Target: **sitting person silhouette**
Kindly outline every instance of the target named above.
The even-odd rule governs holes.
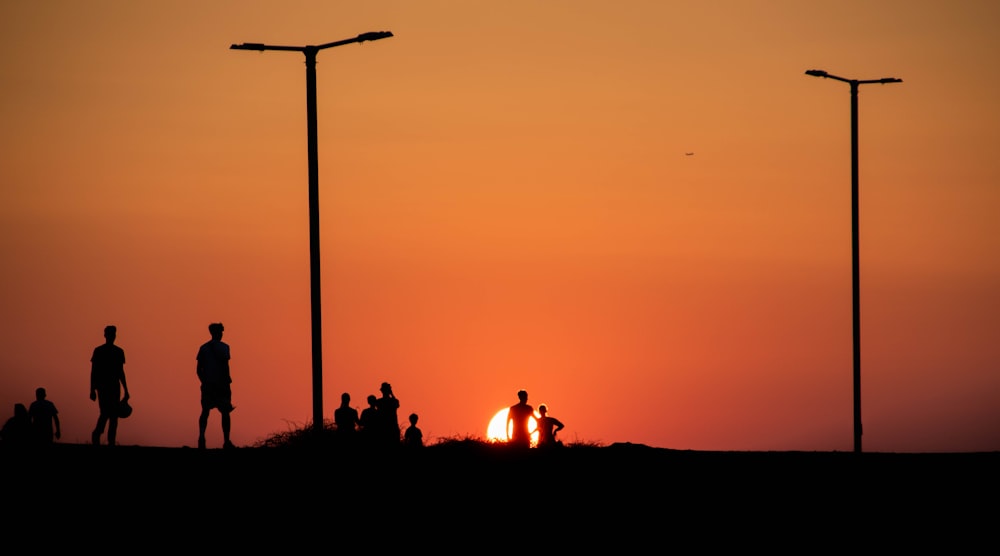
[[[14,415],[6,421],[0,433],[0,439],[3,445],[11,447],[23,447],[28,446],[31,442],[31,420],[27,406],[22,403],[16,403],[14,406]]]
[[[538,409],[541,416],[537,420],[539,434],[538,441],[538,447],[542,448],[546,447],[561,446],[563,442],[556,440],[556,433],[564,428],[564,424],[556,418],[547,416],[547,405],[541,404]]]
[[[410,426],[405,430],[404,437],[404,445],[408,447],[423,447],[423,438],[422,431],[417,427],[418,417],[416,413],[409,414],[409,420]]]

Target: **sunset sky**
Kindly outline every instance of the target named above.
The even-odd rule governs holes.
[[[195,446],[200,399],[194,358],[211,322],[223,321],[232,351],[234,442],[242,446],[311,423],[313,407],[305,67],[302,53],[231,51],[234,42],[316,46],[373,31],[391,31],[395,37],[320,51],[317,65],[324,409],[330,419],[344,391],[358,408],[388,380],[401,401],[400,422],[415,411],[426,440],[485,436],[488,422],[522,390],[562,421],[564,442],[630,442],[680,450],[853,450],[850,97],[848,84],[803,74],[813,67],[853,79],[901,78],[902,83],[859,88],[862,407],[865,452],[1000,451],[1000,3],[992,1],[442,1],[51,1],[0,4],[0,316],[0,416],[6,419],[42,385],[60,411],[64,442],[87,442],[99,410],[89,399],[89,360],[106,324],[117,325],[135,410],[119,427],[119,444]],[[222,445],[218,412],[209,420],[209,448]]]

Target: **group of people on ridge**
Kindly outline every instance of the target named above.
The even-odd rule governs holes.
[[[91,443],[98,447],[105,432],[107,446],[116,446],[119,420],[131,415],[130,394],[124,368],[126,360],[124,350],[116,344],[117,326],[109,325],[104,328],[104,343],[94,348],[91,360],[89,398],[97,402],[99,413],[95,427],[91,434]],[[230,348],[222,339],[224,328],[221,323],[213,323],[208,326],[211,339],[200,346],[197,354],[196,374],[201,384],[198,448],[206,448],[205,434],[210,411],[216,408],[222,416],[223,448],[235,448],[230,439],[231,425],[230,414],[234,408],[232,401],[230,366]],[[62,435],[57,409],[51,401],[47,400],[45,388],[37,388],[35,400],[28,409],[22,403],[15,404],[14,415],[5,423],[0,437],[5,445],[51,444]]]
[[[347,444],[363,444],[367,446],[388,447],[403,445],[409,447],[423,447],[423,433],[417,426],[418,417],[417,413],[411,413],[408,419],[410,424],[402,434],[398,419],[398,411],[400,404],[388,382],[383,382],[380,387],[381,397],[371,395],[367,396],[368,407],[360,412],[350,405],[351,395],[345,392],[341,396],[341,404],[334,412],[334,424],[338,439]]]
[[[508,444],[516,447],[527,448],[531,446],[532,431],[530,425],[531,419],[535,416],[534,408],[528,404],[528,392],[520,389],[517,394],[519,401],[508,409],[506,428],[508,432]],[[537,448],[548,448],[562,445],[561,441],[556,439],[556,434],[564,428],[564,424],[556,418],[547,415],[547,406],[543,404],[538,407],[539,417],[535,418],[538,435]]]
[[[98,402],[99,414],[96,425],[91,435],[91,443],[96,446],[100,445],[102,436],[107,429],[106,444],[115,447],[119,419],[128,417],[132,410],[129,404],[130,395],[124,367],[126,361],[124,350],[115,343],[117,336],[117,326],[109,325],[104,328],[105,343],[96,347],[91,358],[90,399]],[[200,382],[200,404],[198,449],[206,449],[206,432],[209,415],[213,408],[220,412],[224,448],[235,448],[230,439],[231,427],[230,413],[236,408],[232,404],[231,379],[229,362],[231,357],[229,345],[222,341],[224,327],[222,323],[212,323],[207,326],[211,339],[199,347],[196,358],[196,374]]]
[[[50,445],[61,436],[61,427],[56,406],[47,397],[46,388],[38,387],[35,392],[36,398],[29,406],[19,403],[14,404],[14,415],[7,420],[0,431],[0,439],[5,445],[18,447],[33,446],[45,446]]]
[[[424,445],[423,432],[417,427],[418,415],[412,412],[408,417],[409,425],[403,432],[398,421],[399,401],[388,382],[383,382],[380,387],[381,397],[367,396],[368,407],[360,412],[351,406],[349,393],[342,393],[341,404],[334,412],[335,431],[342,441],[370,446],[397,446],[420,447]],[[104,330],[105,342],[94,349],[91,359],[90,384],[90,399],[98,403],[99,415],[90,439],[93,445],[100,445],[102,436],[107,432],[107,446],[115,446],[119,419],[131,415],[130,394],[124,369],[125,351],[116,344],[117,327],[109,324]],[[206,429],[211,410],[220,412],[224,449],[236,447],[230,440],[232,403],[230,364],[230,346],[222,340],[224,328],[221,322],[208,325],[210,340],[200,346],[196,358],[196,374],[200,382],[201,410],[198,421],[199,430],[198,449],[206,449]],[[56,406],[48,398],[44,387],[36,388],[36,399],[28,407],[20,403],[15,404],[14,415],[6,421],[0,433],[0,438],[6,446],[49,445],[61,437],[61,426]],[[508,409],[507,424],[508,442],[511,446],[529,448],[532,442],[531,419],[536,420],[537,446],[541,448],[562,445],[555,435],[565,427],[562,422],[548,415],[545,404],[539,406],[537,418],[524,389],[517,393],[519,401]]]

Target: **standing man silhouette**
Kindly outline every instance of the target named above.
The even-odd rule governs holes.
[[[522,448],[529,448],[531,443],[530,419],[534,416],[534,411],[533,407],[527,404],[528,394],[525,390],[520,390],[517,394],[519,402],[509,408],[507,420],[508,444]]]
[[[379,417],[377,413],[377,405],[378,401],[376,396],[371,394],[367,396],[368,407],[362,410],[359,417],[358,426],[362,441],[366,446],[370,447],[378,442],[380,433],[379,424]]]
[[[218,409],[221,415],[221,426],[224,440],[223,448],[227,449],[235,447],[230,440],[231,423],[230,414],[234,407],[231,402],[230,347],[222,339],[224,328],[222,323],[213,323],[208,326],[211,339],[200,346],[197,356],[197,365],[196,372],[201,384],[201,413],[199,419],[199,428],[198,449],[206,449],[205,436],[210,409]]]
[[[117,330],[115,325],[107,325],[104,330],[105,343],[95,348],[91,360],[90,399],[98,401],[99,415],[91,440],[93,445],[98,446],[107,425],[107,446],[115,446],[119,415],[120,401],[130,399],[124,368],[125,360],[124,350],[115,344]]]
[[[341,404],[334,412],[334,420],[336,427],[336,433],[343,442],[348,443],[353,443],[355,438],[355,434],[358,430],[359,416],[358,410],[350,406],[350,393],[344,392],[341,396]]]
[[[379,431],[380,439],[386,446],[398,446],[401,441],[400,436],[401,432],[398,420],[398,410],[400,406],[399,400],[394,395],[391,385],[387,382],[383,382],[380,387],[381,397],[376,400],[376,407],[379,425]]]

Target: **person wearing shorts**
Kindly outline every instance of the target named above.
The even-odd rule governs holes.
[[[222,323],[213,323],[208,326],[211,339],[200,346],[197,357],[197,375],[201,384],[201,413],[199,419],[199,428],[198,449],[206,449],[206,432],[209,415],[212,409],[216,409],[220,412],[223,437],[223,448],[235,448],[230,439],[231,423],[230,414],[234,407],[232,403],[230,364],[230,347],[222,339],[224,328]]]

